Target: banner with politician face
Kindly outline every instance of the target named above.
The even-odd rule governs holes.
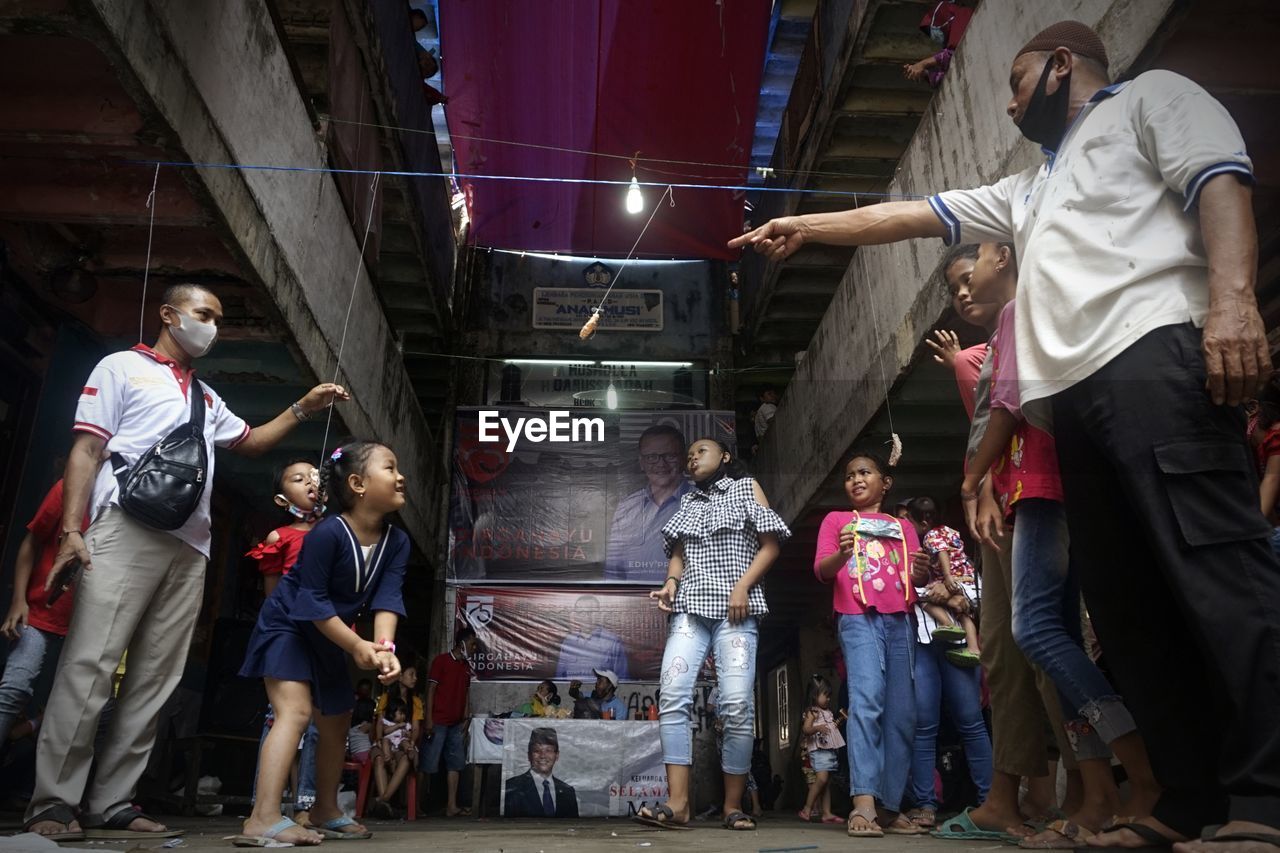
[[[476,630],[481,645],[472,663],[477,680],[501,681],[554,679],[564,693],[570,680],[582,681],[587,694],[596,680],[595,670],[610,670],[623,682],[658,681],[668,620],[643,591],[591,587],[503,588],[467,585],[457,589],[455,629],[468,626]],[[567,708],[573,707],[566,695]]]
[[[450,581],[575,581],[657,584],[665,578],[667,562],[659,533],[691,486],[684,471],[688,443],[702,437],[715,437],[733,448],[734,424],[733,413],[703,411],[613,412],[597,409],[561,411],[527,408],[461,409],[457,413],[452,480],[448,574]]]
[[[501,814],[507,817],[633,817],[641,807],[666,802],[668,791],[657,722],[508,719],[503,727]]]

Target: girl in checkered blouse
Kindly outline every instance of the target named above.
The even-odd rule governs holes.
[[[660,731],[670,791],[665,804],[641,809],[636,820],[661,827],[689,822],[689,780],[692,757],[691,709],[696,679],[709,650],[714,652],[719,692],[717,710],[724,729],[722,751],[724,828],[732,830],[755,830],[755,821],[740,810],[752,753],[754,708],[753,699],[759,618],[768,612],[760,583],[791,531],[770,508],[761,487],[741,470],[723,443],[705,437],[689,446],[687,468],[696,488],[682,497],[679,511],[662,530],[669,561],[668,576],[661,588],[649,594],[663,612],[672,614],[662,667],[660,690]]]

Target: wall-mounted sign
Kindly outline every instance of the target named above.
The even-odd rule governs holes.
[[[556,329],[577,332],[600,304],[601,291],[589,288],[534,288],[533,329]],[[659,290],[614,290],[604,302],[604,315],[598,328],[605,331],[612,330],[658,332],[663,331],[663,292]]]
[[[487,400],[490,404],[514,404],[553,408],[580,407],[603,407],[607,405],[606,391],[613,385],[620,409],[653,408],[667,409],[706,406],[707,370],[691,362],[556,361],[535,359],[511,359],[490,364]]]

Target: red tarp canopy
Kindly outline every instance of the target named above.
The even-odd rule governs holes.
[[[449,100],[446,110],[458,174],[580,178],[630,181],[633,171],[628,159],[640,152],[636,177],[641,181],[727,185],[744,185],[753,135],[770,15],[770,0],[540,0],[536,2],[493,2],[489,0],[441,0],[442,61]],[[644,187],[644,210],[632,215],[624,211],[625,186],[464,179],[473,243],[500,248],[600,256],[625,256],[635,242],[663,189]],[[729,258],[724,242],[742,230],[743,193],[716,189],[675,189],[673,208],[665,202],[636,251],[638,257]],[[653,160],[693,161],[703,165],[660,163]],[[619,160],[578,151],[623,156]]]

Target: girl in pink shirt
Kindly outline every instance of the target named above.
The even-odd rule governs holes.
[[[820,527],[813,571],[821,581],[832,584],[839,636],[848,672],[850,718],[847,741],[853,809],[846,830],[851,837],[879,837],[885,834],[913,835],[926,833],[898,813],[911,767],[915,720],[913,673],[914,634],[910,612],[915,598],[910,555],[921,548],[914,527],[880,511],[893,480],[888,464],[877,452],[859,452],[847,463],[844,484],[852,509],[828,513]]]

